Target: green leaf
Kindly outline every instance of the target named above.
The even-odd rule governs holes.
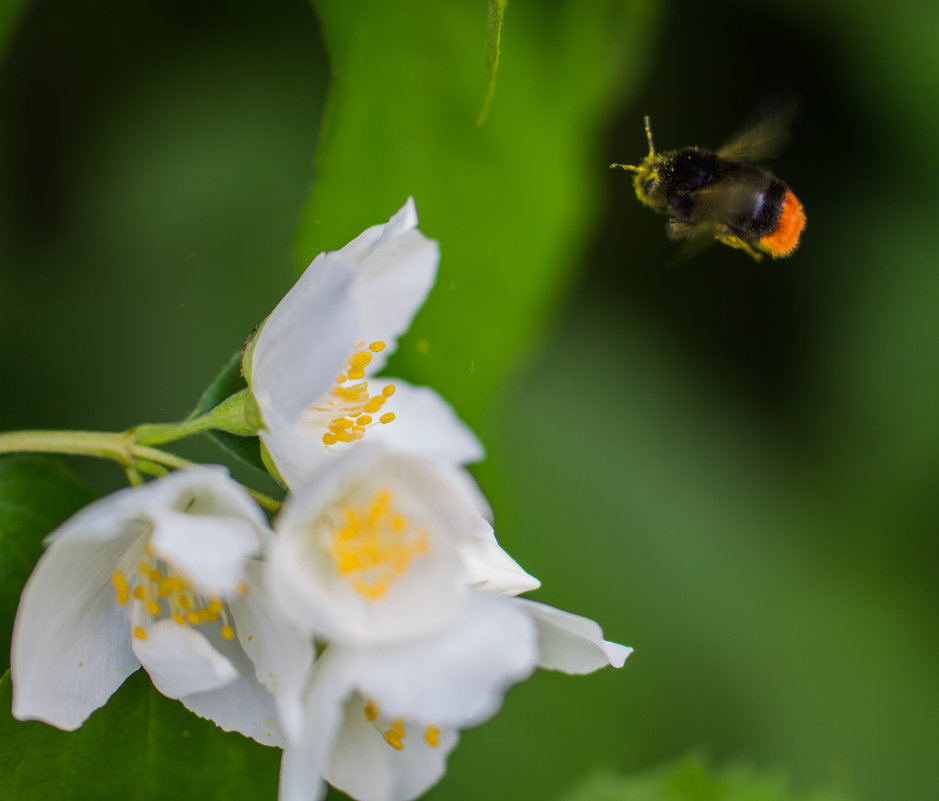
[[[641,0],[601,0],[586,15],[579,0],[511,5],[511,30],[500,60],[499,85],[484,126],[475,126],[485,65],[487,15],[485,3],[474,0],[416,0],[405,7],[382,0],[314,0],[334,73],[317,159],[320,170],[299,231],[298,251],[303,268],[318,251],[339,248],[367,227],[384,221],[413,195],[425,234],[439,241],[442,256],[437,284],[388,369],[388,373],[432,385],[444,394],[471,425],[482,417],[507,372],[542,327],[579,264],[578,249],[597,221],[610,159],[598,147],[611,101],[634,82],[648,50],[658,4]]]
[[[494,92],[499,60],[501,53],[501,36],[507,0],[489,0],[488,9],[487,43],[486,76],[485,90],[483,103],[476,121],[476,125],[480,125],[485,121]]]
[[[241,374],[241,351],[234,354],[205,391],[190,416],[192,418],[202,415],[216,407],[230,396],[246,388],[247,384]],[[226,450],[247,464],[266,474],[268,474],[261,458],[259,439],[255,436],[239,436],[225,431],[208,431],[208,435]]]
[[[718,771],[708,767],[705,761],[699,757],[690,757],[683,761],[633,777],[623,777],[607,774],[598,774],[584,781],[571,792],[564,795],[558,801],[844,801],[845,795],[832,791],[801,793],[791,792],[779,776],[760,774],[746,768],[734,768]]]
[[[274,799],[277,793],[279,749],[264,747],[236,733],[226,733],[213,724],[190,713],[178,702],[165,698],[154,689],[146,673],[140,670],[126,681],[105,707],[94,713],[79,731],[65,733],[43,723],[17,721],[11,717],[11,683],[8,671],[0,682],[0,798],[27,801],[39,799],[114,801],[228,801],[233,798]]]
[[[0,54],[4,53],[15,32],[17,26],[27,6],[28,0],[4,0],[0,5]]]
[[[7,670],[13,621],[23,587],[42,551],[42,539],[80,508],[95,499],[95,493],[63,464],[48,457],[15,455],[0,458],[0,670]]]

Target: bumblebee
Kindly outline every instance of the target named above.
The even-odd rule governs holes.
[[[766,253],[775,259],[790,256],[798,245],[806,220],[802,204],[785,183],[752,162],[769,156],[781,139],[779,120],[768,119],[734,139],[716,152],[695,147],[656,154],[648,116],[645,116],[645,129],[650,152],[639,165],[611,164],[611,168],[620,168],[634,173],[634,189],[639,202],[668,217],[667,232],[671,239],[710,238],[744,251],[758,262]]]

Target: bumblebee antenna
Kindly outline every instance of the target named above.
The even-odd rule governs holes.
[[[644,122],[645,130],[649,147],[649,157],[654,156],[655,153],[649,118],[647,114],[644,118]],[[629,171],[638,172],[641,167],[634,165],[629,165],[617,163],[610,164],[610,168],[617,168]]]
[[[645,131],[647,136],[647,140],[649,145],[649,155],[653,157],[655,153],[652,134],[650,124],[650,120],[648,115],[644,116],[644,121]]]

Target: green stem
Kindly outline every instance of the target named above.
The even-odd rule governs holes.
[[[0,433],[0,454],[21,452],[51,453],[88,456],[111,459],[119,463],[127,473],[130,483],[135,485],[140,482],[139,472],[157,476],[166,472],[164,468],[180,469],[195,466],[194,462],[150,446],[136,443],[132,431],[119,433],[79,431],[16,431]],[[259,506],[272,513],[278,512],[282,504],[269,496],[246,487]]]
[[[147,445],[155,445],[177,440],[210,429],[224,430],[234,434],[248,436],[256,433],[245,420],[245,405],[250,396],[250,390],[245,389],[230,396],[220,404],[205,414],[176,423],[162,424],[144,424],[130,430],[136,442]]]

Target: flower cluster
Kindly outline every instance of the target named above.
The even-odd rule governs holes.
[[[142,665],[159,691],[219,725],[282,749],[280,800],[305,801],[323,797],[326,782],[363,801],[393,801],[417,797],[439,779],[460,729],[483,722],[496,712],[507,689],[541,667],[583,674],[605,665],[622,666],[631,649],[606,641],[595,622],[517,596],[540,585],[499,546],[489,521],[488,506],[463,465],[482,457],[480,443],[435,392],[394,379],[375,378],[435,281],[438,247],[420,233],[411,199],[387,224],[370,228],[340,251],[320,254],[272,313],[246,349],[243,366],[267,462],[289,494],[273,523],[222,467],[193,467],[111,495],[85,508],[54,532],[24,591],[16,619],[11,657],[15,716],[74,730]]]

